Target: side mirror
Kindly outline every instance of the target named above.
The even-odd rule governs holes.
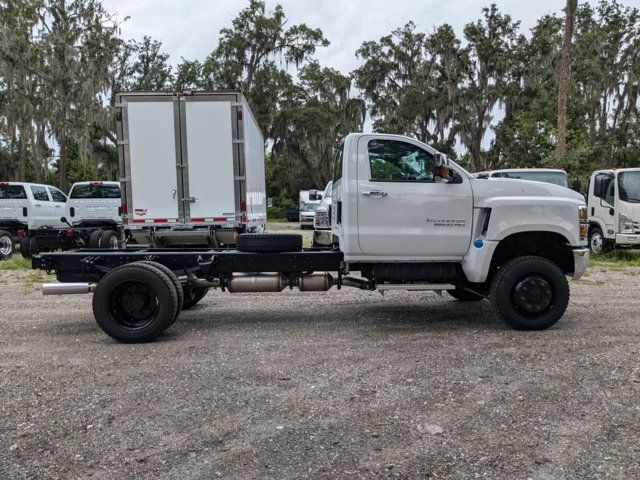
[[[321,199],[322,197],[322,195],[318,193],[319,192],[315,189],[309,191],[309,200],[312,201],[316,201]]]
[[[601,178],[596,178],[595,182],[594,183],[594,196],[600,198],[604,197],[603,196],[603,191],[602,185],[603,187],[603,182]]]
[[[435,155],[435,160],[436,166],[447,166],[449,163],[448,157],[444,154],[438,151]]]
[[[443,165],[439,165],[434,168],[433,172],[436,183],[454,183],[456,178],[456,172],[448,167]]]
[[[581,183],[579,179],[575,179],[572,186],[572,190],[573,190],[579,193],[581,192]]]

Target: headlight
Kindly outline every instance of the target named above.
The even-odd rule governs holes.
[[[330,228],[330,221],[328,212],[323,209],[321,210],[317,210],[314,219],[314,228]]]
[[[623,213],[619,213],[618,223],[619,225],[619,233],[634,234],[634,227],[633,222],[629,216]]]
[[[578,207],[579,211],[579,222],[580,240],[587,240],[588,238],[589,223],[588,222],[588,210],[586,206],[582,205]]]

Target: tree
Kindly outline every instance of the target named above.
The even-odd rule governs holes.
[[[90,155],[90,136],[95,124],[108,128],[110,117],[104,106],[104,100],[108,92],[110,74],[109,70],[120,43],[117,37],[118,26],[97,0],[46,0],[47,13],[41,17],[43,32],[42,39],[43,63],[41,71],[43,90],[47,100],[50,128],[57,142],[59,150],[58,168],[60,189],[67,190],[67,153],[70,143],[77,143],[80,147],[80,156],[85,157]]]
[[[492,112],[495,105],[503,99],[513,65],[519,22],[514,22],[509,15],[500,13],[494,3],[488,8],[482,8],[483,18],[464,27],[464,35],[467,45],[463,51],[464,79],[460,94],[460,106],[458,110],[458,118],[460,141],[469,151],[473,167],[481,171],[484,167],[482,156],[482,142],[493,117]]]
[[[322,67],[316,62],[311,62],[300,70],[300,83],[291,86],[274,123],[272,135],[274,139],[273,154],[283,154],[288,158],[299,159],[315,186],[322,188],[331,178],[331,170],[335,149],[340,139],[350,132],[361,130],[365,113],[364,101],[350,97],[351,79],[330,68]]]
[[[567,100],[571,70],[571,60],[570,56],[577,5],[577,0],[567,0],[565,8],[564,34],[562,44],[562,61],[559,73],[558,90],[558,110],[557,133],[557,142],[556,153],[559,158],[563,157],[566,153]]]

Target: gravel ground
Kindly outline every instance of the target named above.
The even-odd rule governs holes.
[[[572,300],[566,316],[553,328],[543,332],[514,332],[502,324],[487,301],[466,304],[425,292],[363,292],[347,289],[325,293],[241,294],[233,296],[213,291],[194,309],[185,313],[157,342],[140,345],[119,345],[100,331],[91,315],[91,296],[41,297],[36,284],[43,278],[28,271],[0,271],[0,479],[47,478],[295,479],[304,478],[640,478],[640,296],[640,268],[595,268],[584,280],[572,283]]]

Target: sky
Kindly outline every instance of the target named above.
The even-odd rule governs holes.
[[[477,20],[481,14],[481,7],[490,5],[491,1],[461,0],[282,0],[278,1],[267,0],[267,5],[270,10],[278,3],[282,5],[290,24],[305,23],[311,27],[319,27],[331,43],[329,47],[319,49],[315,56],[321,63],[347,73],[360,65],[354,53],[365,40],[376,40],[411,20],[422,30],[430,33],[435,27],[444,23],[451,24],[459,36],[466,23]],[[140,38],[146,34],[162,42],[174,65],[179,63],[181,57],[202,60],[216,47],[220,29],[229,25],[236,14],[248,4],[247,0],[105,0],[104,4],[109,11],[116,12],[120,20],[130,17],[122,26],[122,35],[126,38]],[[500,10],[521,21],[521,30],[526,34],[540,16],[549,13],[561,14],[565,0],[494,0]],[[622,4],[640,6],[640,0],[622,0]]]

